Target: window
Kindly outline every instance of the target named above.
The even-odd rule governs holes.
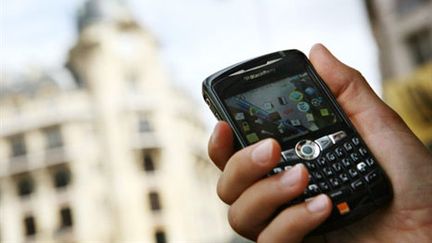
[[[54,186],[57,188],[61,188],[65,187],[70,184],[71,178],[71,174],[68,168],[62,167],[57,169],[53,172],[53,176]]]
[[[27,236],[32,236],[36,234],[36,227],[35,220],[33,216],[28,216],[26,217],[25,217],[23,222],[24,226],[25,234]]]
[[[60,229],[65,229],[73,226],[73,220],[71,210],[69,207],[65,207],[60,210],[60,216],[61,220]]]
[[[19,196],[24,197],[22,196],[27,196],[33,193],[34,189],[34,184],[33,180],[29,175],[25,175],[20,177],[17,182],[17,191]]]
[[[138,73],[134,72],[129,72],[126,76],[127,83],[131,91],[136,92],[138,89],[138,85],[139,77]]]
[[[420,65],[432,60],[432,34],[430,30],[426,29],[422,29],[418,31],[411,34],[407,39],[407,44],[413,60],[415,64]]]
[[[150,172],[155,170],[155,166],[152,154],[151,155],[149,151],[144,151],[143,154],[143,165],[144,169],[146,172]]]
[[[139,119],[139,125],[138,123],[140,133],[144,133],[153,131],[153,129],[152,125],[147,116],[141,116]]]
[[[150,192],[149,195],[150,207],[152,211],[159,211],[161,208],[160,200],[159,195],[158,193],[153,191],[154,192]]]
[[[44,129],[44,131],[46,139],[46,148],[50,149],[53,148],[61,147],[63,145],[63,141],[61,133],[60,127],[56,126],[54,127],[52,127]]]
[[[16,135],[18,136],[11,137],[9,140],[9,141],[11,148],[11,153],[12,157],[22,156],[26,154],[26,149],[24,136],[22,135]]]
[[[164,231],[160,229],[156,231],[155,234],[155,239],[156,243],[165,243],[167,242],[166,237],[166,235]]]

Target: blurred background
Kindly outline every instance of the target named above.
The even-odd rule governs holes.
[[[344,0],[325,1],[275,0],[186,0],[182,1],[154,0],[32,0],[6,1],[0,3],[0,75],[0,242],[244,242],[230,228],[226,219],[227,206],[218,200],[215,188],[219,172],[209,161],[206,150],[207,140],[215,120],[201,99],[201,81],[210,74],[241,60],[281,49],[299,49],[306,53],[315,42],[323,43],[341,60],[361,71],[376,92],[401,115],[420,139],[432,150],[432,0],[394,0],[372,1]]]

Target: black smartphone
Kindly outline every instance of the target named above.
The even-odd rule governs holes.
[[[311,234],[321,234],[347,225],[369,214],[392,199],[392,189],[387,176],[350,121],[323,80],[319,76],[305,55],[297,50],[286,50],[269,54],[238,63],[209,76],[203,83],[203,95],[204,99],[216,117],[229,123],[236,137],[236,149],[243,148],[266,138],[274,138],[280,143],[282,150],[280,163],[268,175],[276,174],[288,169],[297,163],[303,163],[309,171],[310,179],[304,194],[288,203],[284,207],[298,203],[320,193],[326,193],[332,200],[334,208],[330,217]]]

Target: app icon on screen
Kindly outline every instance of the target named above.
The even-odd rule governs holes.
[[[274,134],[273,133],[266,130],[261,130],[260,133],[264,135],[270,136],[274,136]]]
[[[243,122],[242,123],[242,128],[244,132],[248,132],[250,129],[250,128],[249,124],[245,121]]]
[[[316,97],[318,98],[313,98],[311,101],[312,105],[316,107],[320,106],[322,103],[322,97]]]
[[[279,104],[282,105],[286,105],[287,103],[287,101],[285,97],[278,97]]]
[[[250,116],[254,116],[255,115],[257,111],[256,108],[252,107],[251,108],[250,106],[249,111]]]
[[[316,93],[316,89],[312,87],[308,87],[305,89],[305,93],[311,96],[312,96]]]
[[[279,133],[281,133],[281,134],[285,132],[285,126],[282,121],[280,124],[279,122],[278,129]]]
[[[301,92],[297,91],[294,91],[290,93],[289,98],[294,101],[299,101],[303,99],[303,94]]]
[[[313,114],[309,113],[307,113],[306,116],[307,121],[314,121],[314,117]]]
[[[246,139],[247,139],[249,143],[253,143],[258,141],[259,139],[256,133],[252,133],[247,135],[246,134]]]
[[[297,109],[300,111],[305,112],[309,111],[310,107],[310,105],[306,102],[302,102],[304,101],[300,102],[297,105]]]
[[[296,119],[292,120],[291,119],[291,124],[294,126],[300,126],[301,124],[300,120]]]
[[[236,113],[235,115],[235,119],[238,120],[244,120],[245,118],[244,113],[239,112],[241,113]]]
[[[264,109],[269,111],[270,110],[274,109],[273,108],[273,104],[271,102],[267,102],[265,103],[264,104]]]
[[[257,118],[254,122],[257,124],[261,124],[262,125],[263,124],[263,120],[259,118]]]
[[[319,110],[321,111],[320,112],[321,116],[328,116],[329,114],[329,113],[328,109],[324,108]]]

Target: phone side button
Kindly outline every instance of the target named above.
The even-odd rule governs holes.
[[[222,120],[222,119],[219,114],[214,107],[210,104],[209,107],[212,112],[218,120]]]
[[[208,106],[212,105],[211,104],[211,103],[208,97],[207,97],[204,99]]]

